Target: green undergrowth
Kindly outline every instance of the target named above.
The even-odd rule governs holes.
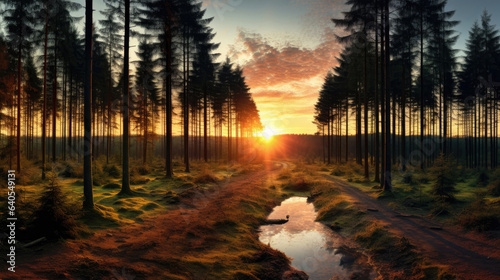
[[[82,207],[83,197],[83,164],[76,160],[60,161],[53,163],[47,163],[46,168],[47,180],[41,180],[41,163],[22,159],[23,168],[21,174],[16,174],[16,202],[19,225],[18,235],[22,240],[31,241],[40,234],[49,235],[53,234],[43,231],[33,231],[29,222],[33,220],[38,221],[38,216],[44,213],[43,219],[47,219],[47,213],[55,217],[55,222],[65,228],[65,224],[74,223],[78,225],[78,232],[84,237],[96,230],[123,226],[142,221],[147,217],[153,216],[165,211],[176,208],[182,197],[189,197],[199,190],[206,190],[225,182],[228,178],[259,169],[258,164],[246,165],[235,164],[191,162],[191,173],[184,172],[184,165],[174,160],[174,175],[171,179],[165,177],[163,160],[153,159],[146,164],[141,161],[132,161],[130,165],[130,179],[133,195],[120,195],[122,170],[120,162],[111,160],[108,164],[103,156],[93,161],[93,192],[95,207],[92,211],[83,211]],[[0,193],[1,204],[0,216],[5,217],[7,189],[3,187]],[[59,207],[48,205],[51,201],[46,198],[58,199],[64,196],[65,207]],[[9,167],[8,162],[0,162],[0,174],[6,178]],[[61,237],[76,237],[75,233],[70,231],[66,234],[54,234]],[[60,213],[69,212],[69,219],[63,219]],[[37,211],[45,203],[46,208]],[[57,182],[55,187],[51,186],[52,182]]]
[[[398,212],[423,216],[447,225],[456,224],[468,230],[484,231],[500,229],[500,170],[468,169],[457,164],[454,160],[449,158],[440,157],[435,160],[434,164],[423,171],[419,168],[409,167],[404,172],[394,167],[392,174],[393,193],[383,192],[379,183],[373,181],[374,177],[374,168],[370,165],[370,180],[365,180],[363,167],[352,162],[341,164],[322,164],[309,165],[308,168],[315,170],[319,173],[334,176],[365,192]]]

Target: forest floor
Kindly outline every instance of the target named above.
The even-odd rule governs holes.
[[[87,238],[45,244],[25,251],[19,256],[16,273],[0,273],[0,279],[246,279],[280,279],[284,272],[295,273],[285,255],[259,242],[256,230],[274,206],[285,198],[276,188],[270,186],[284,164],[268,163],[249,166],[238,175],[229,177],[207,187],[191,190],[185,195],[179,195],[179,201],[165,213],[143,217],[141,222],[128,224],[112,229],[97,230]]]
[[[473,232],[466,232],[456,226],[445,226],[417,215],[409,215],[392,210],[382,201],[374,198],[366,193],[338,178],[328,175],[322,176],[338,187],[351,201],[357,207],[365,211],[369,217],[399,236],[407,238],[420,249],[422,249],[425,256],[435,263],[448,266],[451,272],[464,279],[500,279],[500,239],[491,239],[486,235]]]
[[[333,176],[337,167],[297,161],[270,162],[242,165],[196,165],[190,175],[177,168],[174,180],[162,178],[158,172],[134,177],[139,182],[133,188],[136,193],[132,196],[119,195],[119,179],[106,179],[99,188],[95,186],[96,214],[77,219],[88,227],[79,238],[44,243],[19,251],[16,273],[0,273],[0,279],[266,279],[281,279],[284,272],[300,274],[290,267],[290,262],[285,255],[258,241],[257,229],[264,221],[272,208],[291,195],[310,196],[318,210],[318,220],[347,237],[356,241],[370,257],[381,279],[455,279],[454,274],[460,279],[500,279],[500,240],[495,232],[465,231],[447,220],[419,213],[423,211],[403,208],[397,199],[378,197],[379,190],[360,183],[348,182],[353,176]],[[75,200],[81,200],[81,183],[78,179],[71,178],[60,180],[68,194]],[[39,185],[24,189],[24,195],[33,199],[40,190]],[[411,197],[415,191],[405,192],[408,187],[400,184],[395,189],[396,197],[402,193]],[[458,193],[462,200],[473,195]],[[497,198],[491,199],[496,206]]]

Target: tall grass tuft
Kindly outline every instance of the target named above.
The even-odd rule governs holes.
[[[200,173],[194,178],[194,182],[200,184],[216,183],[218,180],[216,176],[205,166],[204,165],[201,169]]]

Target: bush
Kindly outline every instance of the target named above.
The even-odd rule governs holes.
[[[432,187],[431,194],[436,202],[455,202],[456,200],[454,194],[458,192],[455,188],[456,180],[455,172],[455,168],[450,165],[450,159],[443,156],[440,156],[435,162],[434,166],[431,169],[431,173],[433,176],[435,181]]]
[[[408,184],[412,184],[414,183],[413,174],[408,172],[406,172],[403,176],[403,180],[402,178],[403,183]]]
[[[43,193],[39,200],[40,205],[33,214],[33,221],[31,225],[31,231],[35,232],[50,239],[59,238],[75,238],[77,234],[77,225],[72,215],[70,215],[72,207],[69,206],[65,196],[62,191],[60,186],[57,181],[57,177],[53,173],[48,190]]]
[[[217,177],[206,167],[203,167],[198,175],[194,178],[194,182],[199,184],[203,184],[214,183],[218,181]]]
[[[466,229],[470,230],[481,231],[494,230],[500,228],[500,213],[499,209],[489,205],[485,199],[485,193],[477,193],[477,198],[466,208],[458,215],[457,220],[458,224]]]
[[[93,185],[96,186],[100,186],[109,183],[110,180],[109,179],[107,174],[102,167],[102,166],[97,160],[92,166],[92,172]]]
[[[351,161],[347,163],[346,162],[345,167],[346,173],[349,173],[353,175],[364,175],[362,168],[362,166],[355,163]]]
[[[130,176],[130,184],[135,185],[139,185],[148,183],[150,180],[147,178],[136,173]]]
[[[130,172],[130,177],[139,176],[143,175],[142,176],[150,174],[152,172],[150,167],[146,164],[142,164],[144,163],[141,161],[135,161],[131,163]]]
[[[331,174],[331,175],[338,176],[342,176],[346,173],[339,167],[341,166],[336,166],[332,169]]]
[[[477,182],[477,186],[480,187],[484,187],[488,185],[490,179],[488,174],[485,170],[481,170],[478,177]]]
[[[430,182],[430,178],[425,174],[423,174],[419,176],[416,179],[416,181],[422,184],[428,184]]]
[[[312,185],[311,183],[306,181],[302,178],[295,178],[294,180],[288,183],[285,187],[285,189],[300,192],[306,192],[310,190]]]
[[[488,193],[493,196],[497,196],[496,197],[500,196],[500,179],[498,179],[494,181],[488,186]]]
[[[21,163],[22,165],[22,176],[16,176],[16,184],[21,185],[33,185],[38,183],[41,179],[41,169],[34,164],[34,162],[28,160],[22,159]],[[8,168],[4,170],[7,172]],[[6,179],[6,174],[5,177],[1,177]]]
[[[450,207],[449,203],[443,202],[437,202],[431,210],[430,214],[433,216],[445,216],[450,214],[449,209]]]
[[[104,167],[104,171],[110,176],[116,178],[120,178],[122,175],[122,171],[116,165],[112,164],[109,164]]]
[[[500,222],[498,216],[492,213],[488,213],[482,212],[474,211],[469,213],[463,214],[458,218],[458,223],[464,228],[469,230],[473,230],[481,232],[481,231],[494,230],[499,228]]]
[[[313,186],[312,182],[309,181],[308,176],[305,172],[301,171],[297,171],[294,173],[290,174],[290,176],[286,182],[282,185],[283,189],[291,191],[302,192],[307,192],[311,190]]]

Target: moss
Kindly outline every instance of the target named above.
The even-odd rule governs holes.
[[[174,204],[179,202],[180,200],[180,198],[175,191],[168,190],[170,191],[167,191],[163,199],[166,203],[170,204]]]
[[[116,183],[111,183],[107,184],[101,187],[104,189],[121,189],[121,185],[120,185]]]
[[[104,206],[103,205],[95,204],[93,209],[84,211],[79,220],[86,224],[90,228],[101,228],[99,229],[106,228],[110,228],[117,227],[124,222],[119,218],[119,215],[115,212],[113,208]]]
[[[145,210],[146,211],[155,210],[153,209],[161,208],[161,206],[159,204],[152,202],[148,203],[147,204],[142,206],[141,209]]]

